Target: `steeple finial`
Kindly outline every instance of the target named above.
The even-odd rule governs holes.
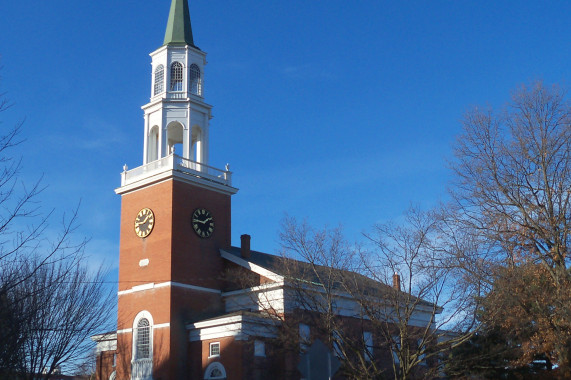
[[[193,38],[190,17],[189,8],[187,0],[172,0],[165,36],[163,45],[189,45],[196,48],[198,48],[194,45]]]

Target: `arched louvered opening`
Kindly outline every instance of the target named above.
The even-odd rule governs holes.
[[[202,94],[201,72],[199,67],[195,64],[190,65],[189,78],[189,85],[190,91],[192,94],[201,96]]]
[[[163,92],[164,90],[164,65],[160,65],[156,67],[154,74],[154,88],[153,95],[157,95]]]
[[[171,66],[170,90],[171,91],[183,91],[183,67],[181,63],[179,62],[174,62]]]

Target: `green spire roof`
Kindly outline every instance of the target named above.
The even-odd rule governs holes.
[[[198,48],[194,45],[193,38],[188,4],[187,0],[172,0],[165,36],[163,45],[189,45],[196,48]]]

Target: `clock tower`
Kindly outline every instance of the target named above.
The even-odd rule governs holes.
[[[208,165],[209,124],[212,106],[204,102],[206,54],[194,44],[187,0],[172,0],[163,46],[150,54],[152,70],[150,102],[142,107],[144,114],[143,165],[130,170],[125,166],[121,178],[121,185],[115,192],[121,195],[121,213],[116,373],[116,379],[182,379],[187,377],[188,336],[185,324],[219,314],[225,310],[221,299],[223,263],[219,251],[231,247],[231,198],[238,190],[231,185],[231,174],[228,168],[218,169]]]

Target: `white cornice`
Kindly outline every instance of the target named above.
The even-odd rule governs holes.
[[[275,282],[284,282],[284,277],[262,267],[258,265],[252,263],[239,257],[228,252],[220,248],[221,257],[230,261],[238,265],[248,269]]]
[[[209,114],[213,106],[203,101],[202,98],[191,94],[193,96],[188,98],[176,99],[161,97],[157,97],[157,98],[142,106],[141,107],[142,110],[146,110],[152,107],[157,107],[157,110],[161,108],[167,108],[169,104],[188,104],[189,109],[191,105],[195,105],[201,111],[205,113]]]
[[[176,180],[209,190],[211,190],[228,195],[232,195],[238,192],[238,189],[236,188],[218,183],[205,179],[188,174],[179,172],[175,170],[166,170],[161,172],[144,177],[134,182],[115,189],[116,194],[124,194],[144,187],[171,179]]]
[[[275,328],[279,321],[271,319],[267,317],[263,317],[244,315],[233,315],[196,323],[190,324],[186,326],[189,331],[189,341],[197,341],[224,338],[225,337],[234,337],[235,340],[248,340],[249,336],[272,338],[276,337],[276,333]]]

